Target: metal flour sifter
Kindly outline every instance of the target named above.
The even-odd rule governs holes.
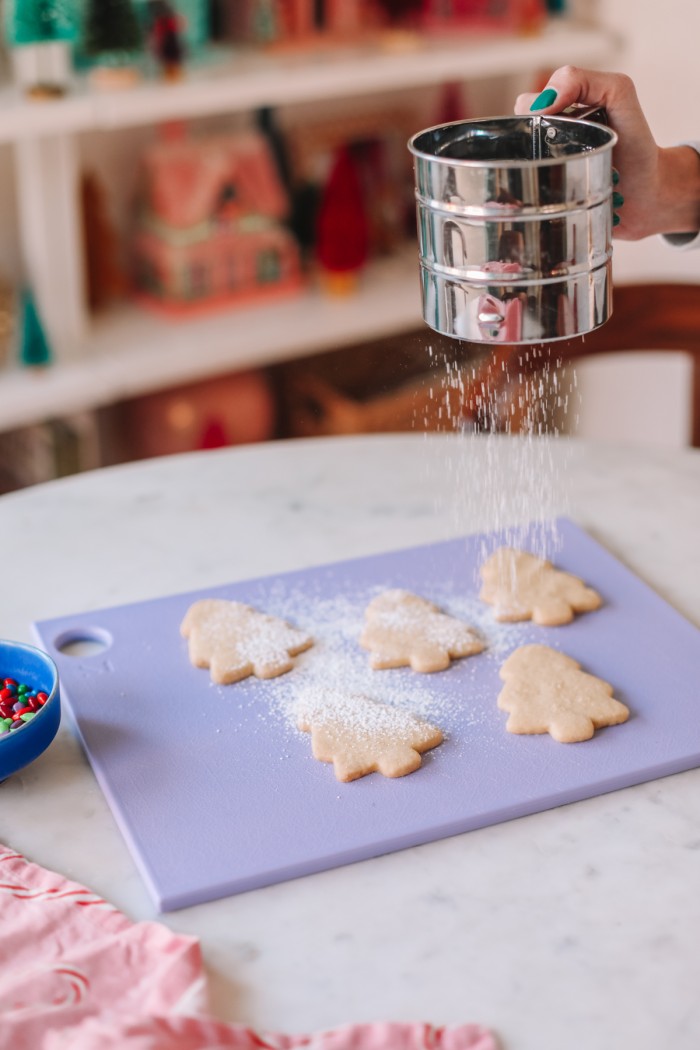
[[[582,335],[602,325],[612,313],[612,150],[618,138],[606,124],[602,108],[577,106],[560,116],[531,115],[467,120],[429,128],[413,136],[408,144],[414,158],[423,312],[426,324],[443,335],[485,344],[546,342]]]

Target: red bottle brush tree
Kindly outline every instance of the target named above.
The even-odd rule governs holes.
[[[369,249],[369,222],[361,180],[349,147],[344,146],[337,153],[327,182],[322,193],[316,222],[316,258],[329,290],[340,292],[352,290],[355,286],[357,275],[367,261]]]

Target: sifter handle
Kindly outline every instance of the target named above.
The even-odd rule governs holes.
[[[559,115],[575,119],[587,120],[602,124],[607,126],[608,120],[606,109],[602,104],[597,104],[589,105],[581,103],[574,103],[560,113]]]

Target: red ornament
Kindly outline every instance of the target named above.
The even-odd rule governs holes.
[[[230,443],[227,436],[225,428],[220,419],[212,418],[205,422],[205,424],[198,447],[200,450],[214,449],[228,446]]]

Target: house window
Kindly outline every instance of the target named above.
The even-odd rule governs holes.
[[[237,209],[237,203],[238,195],[236,187],[232,182],[228,182],[223,186],[219,195],[218,202],[216,209],[216,216],[220,222],[225,222],[235,217]]]
[[[209,273],[206,265],[200,262],[192,262],[189,267],[187,273],[188,283],[187,294],[190,299],[204,298],[209,293],[210,289]]]
[[[261,251],[258,256],[257,263],[257,277],[260,284],[277,282],[281,276],[281,262],[279,252],[273,248],[269,248]]]
[[[144,290],[156,295],[161,295],[163,291],[163,287],[158,268],[155,265],[151,260],[145,257],[141,257],[137,259],[137,284]]]
[[[239,264],[236,255],[231,255],[226,260],[226,273],[227,285],[230,290],[235,290],[240,284]]]

